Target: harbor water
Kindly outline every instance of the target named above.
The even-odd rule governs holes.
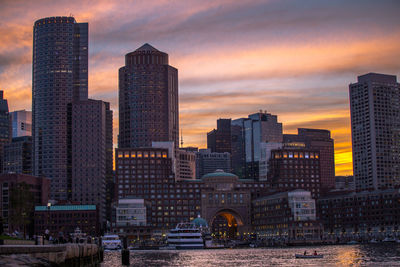
[[[199,266],[203,267],[210,266],[222,267],[229,266],[319,266],[400,266],[400,244],[392,243],[377,244],[344,245],[330,246],[306,247],[268,248],[229,249],[207,250],[153,250],[136,250],[130,251],[130,262],[131,266],[144,266],[148,267],[155,266]],[[122,266],[121,261],[121,251],[106,251],[104,255],[104,261],[102,266]],[[305,250],[310,254],[315,250],[320,254],[324,254],[323,259],[296,259],[294,254],[303,254]]]

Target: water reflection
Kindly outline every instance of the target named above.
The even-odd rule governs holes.
[[[400,266],[400,244],[394,244],[390,245],[384,244],[377,244],[375,245],[350,245],[336,246],[314,247],[271,248],[247,249],[202,250],[172,251],[131,251],[131,256],[130,260],[131,266],[199,266],[203,267],[212,266],[222,267],[227,266],[319,266]],[[102,266],[121,266],[120,252],[105,252],[105,260]],[[303,253],[305,249],[310,253],[315,250],[324,255],[324,259],[295,259],[294,254]]]
[[[347,247],[342,247],[338,249],[336,257],[337,257],[337,264],[340,266],[361,266],[361,265],[364,261],[368,261],[368,259],[363,259],[363,257],[359,246],[345,246]]]

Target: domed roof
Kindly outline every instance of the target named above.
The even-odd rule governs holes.
[[[227,173],[220,169],[217,169],[215,172],[206,174],[203,176],[202,177],[202,178],[215,177],[236,177],[237,179],[237,176],[231,173]]]
[[[208,227],[208,224],[206,220],[200,217],[200,214],[199,216],[191,222],[194,224],[198,227]]]

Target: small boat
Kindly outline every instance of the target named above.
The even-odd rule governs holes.
[[[391,237],[386,237],[386,238],[381,241],[384,242],[396,242],[396,239],[395,239]]]
[[[307,259],[322,258],[323,258],[324,255],[322,254],[315,255],[311,254],[309,255],[299,254],[295,254],[295,258]]]
[[[354,240],[352,240],[346,243],[349,245],[359,244],[358,243],[358,242]]]
[[[122,248],[122,244],[120,239],[118,235],[116,234],[105,234],[102,238],[102,246],[107,250],[115,250],[120,249]]]
[[[371,243],[379,243],[376,239],[372,239],[368,242]]]

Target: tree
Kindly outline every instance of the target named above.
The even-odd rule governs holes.
[[[4,231],[3,219],[4,218],[0,217],[0,235],[2,235]]]
[[[26,226],[31,222],[31,218],[34,211],[34,196],[30,189],[30,185],[24,182],[17,184],[11,188],[10,193],[10,224],[13,224],[15,228],[24,233],[24,238],[26,235]]]

